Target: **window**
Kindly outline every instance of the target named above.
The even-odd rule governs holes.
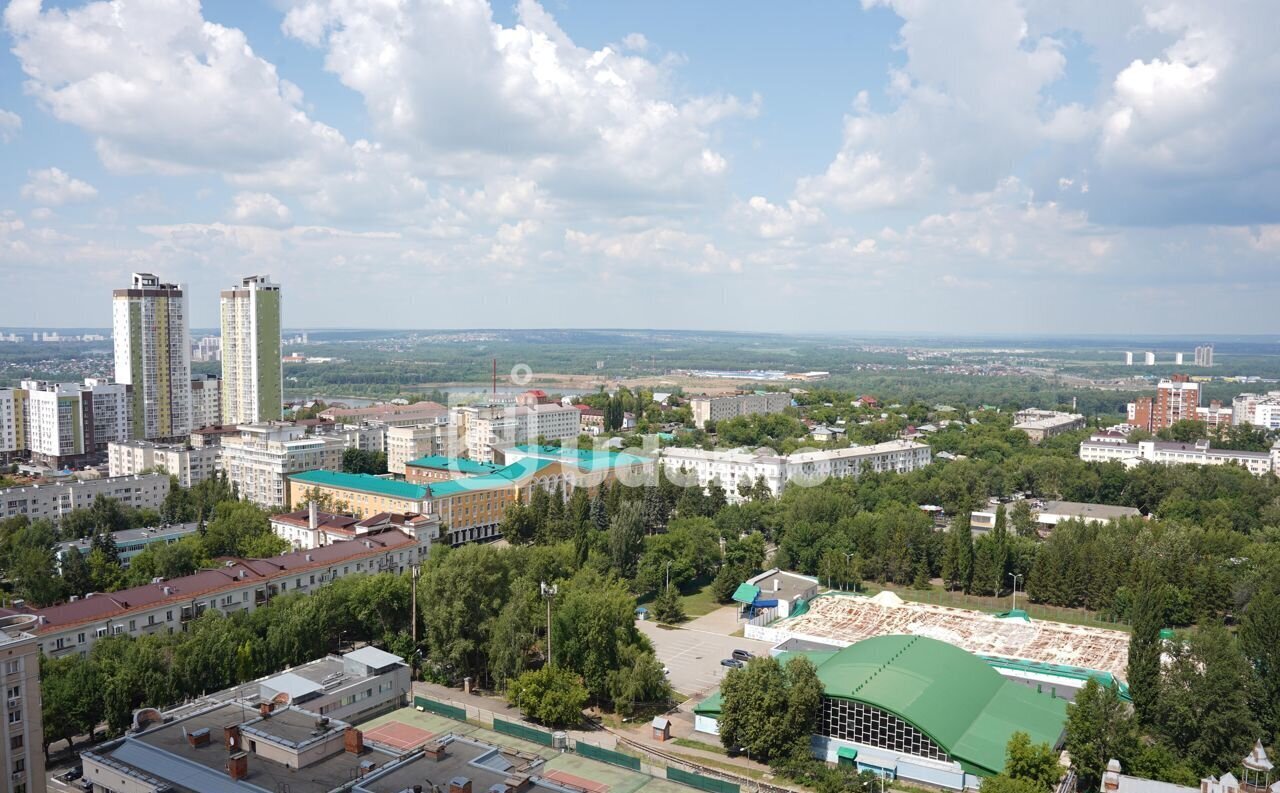
[[[9,712],[8,717],[8,724],[14,724],[21,723],[22,719],[22,714],[20,710],[17,710]]]
[[[77,643],[81,644],[85,643],[85,633],[82,632],[77,635]]]
[[[21,689],[17,686],[13,686],[8,689],[7,698],[12,699],[19,697],[21,693]]]
[[[24,734],[17,734],[10,737],[10,746],[12,750],[21,749],[24,745]]]
[[[21,669],[21,662],[18,660],[9,660],[11,661],[6,661],[5,670],[7,674],[17,674]]]

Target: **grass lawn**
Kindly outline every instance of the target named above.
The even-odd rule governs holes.
[[[686,615],[691,619],[710,613],[722,605],[715,600],[711,590],[712,577],[702,577],[686,583],[679,588],[681,601]],[[658,592],[651,592],[637,600],[637,606],[648,606],[657,596]]]
[[[721,746],[686,738],[675,738],[670,742],[676,745],[692,749],[696,749],[724,755],[727,754],[725,749]]]

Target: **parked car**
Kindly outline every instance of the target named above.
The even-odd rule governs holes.
[[[726,667],[739,669],[745,667],[745,663],[737,658],[726,658],[721,661],[720,664]]]
[[[83,770],[81,766],[76,766],[65,773],[64,777],[66,781],[74,781],[81,778],[83,774]]]
[[[731,657],[745,663],[753,658],[754,656],[751,652],[741,649],[736,649],[731,652]]]

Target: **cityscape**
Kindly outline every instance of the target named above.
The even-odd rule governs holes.
[[[1223,5],[1194,0],[1100,4],[867,0],[860,4],[497,4],[484,0],[305,0],[260,4],[102,0],[6,0],[0,29],[0,636],[6,726],[0,749],[4,793],[1280,793],[1280,362],[1275,320],[1280,77],[1265,4]]]

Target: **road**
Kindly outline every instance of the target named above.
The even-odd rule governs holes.
[[[743,649],[757,655],[767,655],[771,645],[765,642],[696,630],[660,627],[656,622],[638,621],[637,626],[653,643],[657,657],[669,670],[669,680],[676,691],[694,698],[700,698],[718,686],[728,668],[721,666],[720,661],[729,657],[734,649]]]

